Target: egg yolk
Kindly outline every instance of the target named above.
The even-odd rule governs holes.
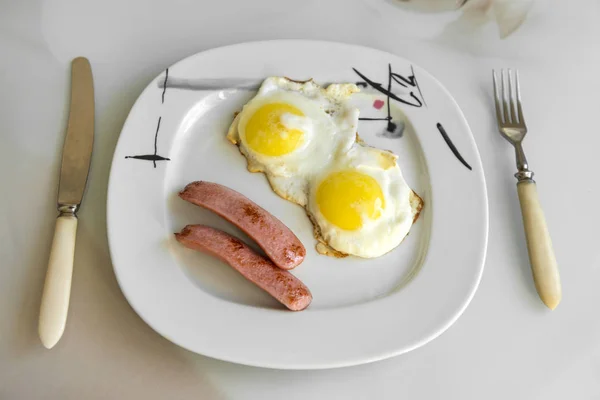
[[[248,147],[261,154],[269,156],[281,156],[290,153],[300,146],[303,142],[304,131],[297,129],[291,129],[287,127],[282,123],[281,119],[284,114],[292,114],[298,116],[305,116],[297,107],[284,103],[271,103],[262,106],[254,113],[248,121],[245,127],[245,139]]]
[[[345,230],[356,230],[362,227],[365,216],[371,219],[376,219],[380,217],[381,211],[385,206],[383,193],[377,181],[371,176],[352,170],[332,173],[320,183],[316,193],[316,202],[323,216],[331,223]]]

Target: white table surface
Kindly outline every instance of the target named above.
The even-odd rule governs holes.
[[[191,399],[414,399],[600,399],[600,180],[600,100],[600,3],[593,1],[537,0],[523,28],[505,40],[496,39],[492,24],[478,34],[440,36],[443,22],[456,18],[457,14],[417,15],[398,10],[379,0],[292,1],[268,0],[186,1],[52,0],[0,1],[0,249],[0,399]],[[452,92],[468,119],[480,151],[486,175],[490,210],[489,246],[483,280],[470,306],[454,326],[433,342],[406,355],[368,365],[325,371],[280,371],[240,366],[203,357],[177,347],[151,330],[130,308],[116,283],[108,251],[105,221],[106,190],[112,154],[123,123],[135,99],[151,79],[175,61],[205,49],[238,42],[281,38],[321,39],[365,45],[401,55],[428,69]],[[80,217],[69,320],[62,340],[51,352],[43,348],[37,336],[37,318],[54,222],[60,154],[67,120],[70,60],[83,54],[92,62],[96,88],[96,137],[89,184]],[[496,132],[491,93],[490,68],[511,66],[521,70],[525,115],[530,131],[525,148],[536,177],[562,275],[563,301],[552,313],[537,298],[530,273],[515,186],[513,152]]]

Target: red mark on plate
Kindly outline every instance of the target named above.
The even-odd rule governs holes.
[[[384,106],[385,102],[382,100],[378,99],[374,101],[373,106],[374,108],[379,110],[380,109]]]

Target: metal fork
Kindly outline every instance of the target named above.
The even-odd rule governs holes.
[[[539,201],[535,182],[533,178],[534,174],[530,169],[522,147],[522,142],[527,132],[527,128],[523,116],[518,71],[513,74],[510,69],[506,72],[501,69],[500,74],[500,86],[494,69],[493,74],[493,80],[497,121],[500,134],[515,147],[517,170],[515,176],[518,180],[517,187],[522,214],[532,272],[537,292],[544,303],[552,310],[559,304],[562,294],[559,273],[544,215]]]

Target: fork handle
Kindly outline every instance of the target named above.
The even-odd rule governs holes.
[[[529,179],[518,182],[517,187],[520,203],[529,256],[531,267],[536,289],[542,301],[553,311],[561,300],[562,294],[559,272],[545,218],[538,197],[536,185],[534,181]]]

